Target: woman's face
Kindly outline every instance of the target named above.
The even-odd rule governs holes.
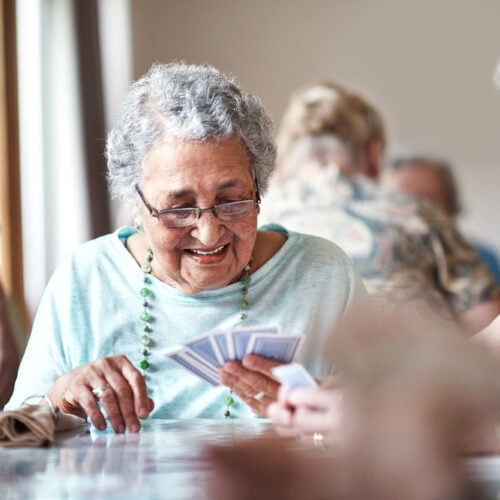
[[[144,197],[151,206],[159,210],[172,208],[209,207],[219,204],[251,199],[255,199],[256,187],[252,176],[248,155],[242,144],[235,138],[220,140],[208,140],[200,143],[170,137],[148,155],[144,171],[144,180],[140,187]],[[197,221],[190,226],[178,228],[168,228],[157,217],[152,217],[146,207],[142,206],[141,211],[146,237],[153,249],[153,275],[189,295],[205,290],[223,287],[239,279],[244,268],[251,258],[257,234],[257,209],[252,210],[250,216],[231,222],[224,222],[218,219],[212,211],[203,212]]]
[[[428,200],[448,215],[452,215],[449,210],[449,204],[446,198],[445,190],[440,175],[432,166],[422,162],[408,162],[403,167],[395,170],[391,173],[390,183],[391,187],[414,196]]]

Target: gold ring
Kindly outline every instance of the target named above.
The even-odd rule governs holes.
[[[318,449],[325,449],[324,442],[323,444],[324,438],[323,434],[319,432],[315,432],[313,435],[313,439],[314,447]]]
[[[104,393],[104,391],[110,386],[106,383],[92,390],[92,392],[94,396],[97,400],[100,400],[102,397]]]
[[[258,401],[262,400],[262,399],[265,395],[265,393],[261,391],[259,392],[258,393],[254,395],[254,399],[256,399]]]

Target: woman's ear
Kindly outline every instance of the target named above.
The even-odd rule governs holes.
[[[133,224],[135,228],[138,232],[143,232],[144,230],[142,222],[142,217],[137,207],[135,205],[131,210],[131,215],[133,220]]]
[[[140,232],[144,232],[144,228],[142,222],[142,218],[140,215],[136,215],[135,217],[134,215],[134,227]]]

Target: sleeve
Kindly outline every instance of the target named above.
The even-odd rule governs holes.
[[[348,281],[350,284],[348,297],[344,311],[344,315],[358,314],[356,313],[361,310],[371,303],[371,301],[363,280],[355,269],[351,260],[346,256],[348,266],[346,271],[349,277]]]
[[[483,260],[495,279],[500,286],[500,261],[495,250],[489,246],[485,243],[478,241],[473,241],[474,246]]]

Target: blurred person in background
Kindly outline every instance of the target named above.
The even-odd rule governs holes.
[[[386,305],[406,302],[431,304],[445,316],[456,319],[470,332],[477,333],[500,313],[500,290],[478,254],[447,217],[432,205],[400,193],[390,192],[379,185],[386,135],[382,118],[376,109],[362,97],[333,82],[307,84],[292,94],[278,132],[278,160],[277,173],[262,207],[260,223],[280,223],[287,227],[327,238],[338,244],[351,258],[370,292],[383,300]]]
[[[8,313],[7,304],[7,300],[0,283],[0,408],[1,410],[10,397],[13,390],[14,384],[17,374],[19,359],[19,355],[16,343],[14,339],[12,328]]]
[[[456,218],[462,211],[459,189],[451,166],[444,160],[423,155],[412,155],[414,156],[398,157],[392,161],[388,172],[387,181],[389,186],[411,195],[426,199],[435,205],[451,218]],[[500,285],[500,261],[494,249],[482,241],[472,239],[472,243],[497,281]]]
[[[208,449],[207,456],[214,469],[209,486],[210,498],[241,500],[256,498],[306,499],[311,500],[328,498],[397,500],[489,498],[485,492],[472,488],[463,463],[464,456],[499,452],[495,429],[500,401],[497,387],[498,365],[491,353],[478,343],[472,343],[456,334],[454,326],[429,312],[425,318],[395,312],[367,311],[364,315],[344,325],[346,335],[340,333],[332,343],[340,375],[338,387],[298,388],[281,387],[278,401],[269,407],[268,412],[279,435],[290,439],[267,437],[241,442],[232,447],[217,446]]]

